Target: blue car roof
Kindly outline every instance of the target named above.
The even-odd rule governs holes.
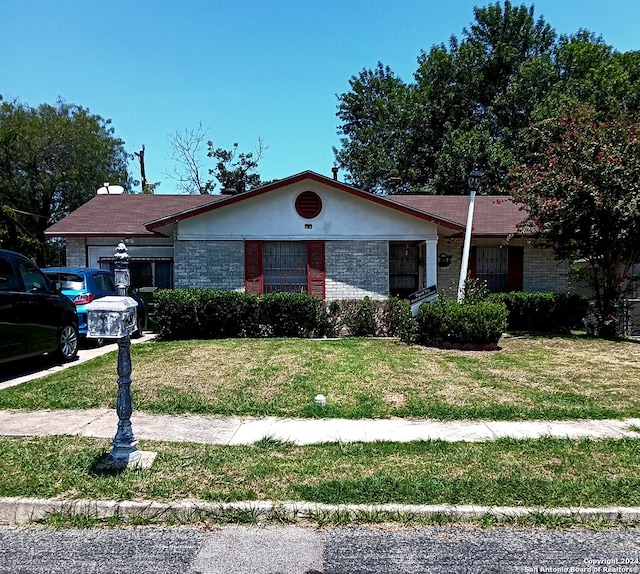
[[[104,272],[111,273],[111,271],[107,269],[103,269],[82,267],[47,267],[42,269],[42,271],[47,272],[67,272],[76,273],[99,272]]]

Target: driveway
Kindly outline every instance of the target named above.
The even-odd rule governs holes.
[[[76,359],[68,363],[63,363],[56,361],[50,355],[45,355],[4,364],[0,376],[0,390],[6,388],[18,385],[23,383],[64,369],[70,366],[76,365],[101,355],[117,349],[117,344],[115,340],[97,348],[80,348]],[[146,333],[138,339],[132,339],[132,344],[150,341],[155,337],[155,333]]]

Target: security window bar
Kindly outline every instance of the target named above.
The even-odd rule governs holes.
[[[308,251],[306,242],[263,242],[262,251],[263,281],[263,293],[282,292],[308,292]]]
[[[508,267],[509,261],[508,252],[508,248],[492,247],[477,247],[476,255],[477,275],[477,279],[486,281],[488,288],[490,292],[504,292],[508,290]]]

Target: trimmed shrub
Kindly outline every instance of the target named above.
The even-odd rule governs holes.
[[[409,301],[393,297],[391,297],[381,303],[376,310],[376,336],[397,336],[404,340],[408,337],[408,334],[413,332],[414,321],[411,312],[411,307]]]
[[[309,337],[317,330],[320,324],[319,318],[322,301],[306,293],[269,293],[258,297],[259,322],[263,330],[263,335],[274,337]]]
[[[432,303],[421,305],[417,320],[417,342],[423,344],[479,344],[484,345],[497,343],[506,327],[507,321],[507,309],[504,304],[485,301],[474,303],[459,303],[455,301],[440,298]]]
[[[198,338],[200,335],[195,313],[197,296],[196,289],[162,289],[154,293],[156,330],[158,339],[165,340],[187,339]]]
[[[258,332],[257,299],[251,295],[230,291],[213,290],[201,288],[160,290],[155,293],[155,316],[158,338],[162,340],[227,338],[253,336]]]
[[[342,335],[353,336],[402,337],[402,333],[411,331],[412,320],[409,302],[393,297],[380,301],[366,297],[362,300],[352,299],[346,299],[338,301],[333,301],[324,307],[321,317],[322,328],[318,331],[319,335],[332,336],[338,336]]]
[[[255,336],[259,333],[258,322],[258,302],[256,297],[248,294],[231,291],[211,290],[203,289],[200,295],[199,305],[196,309],[196,315],[201,331],[201,338],[207,339],[249,337]]]
[[[237,337],[278,337],[341,336],[346,330],[352,336],[399,336],[403,341],[412,342],[416,323],[412,318],[408,301],[392,298],[382,301],[376,301],[366,297],[362,300],[350,300],[323,302],[305,293],[274,293],[256,296],[230,291],[224,291],[201,288],[160,290],[155,293],[157,333],[159,340],[232,338]]]
[[[509,293],[489,294],[488,301],[504,303],[509,311],[507,329],[511,331],[562,332],[567,332],[576,327],[582,327],[582,320],[588,313],[588,302],[587,298],[574,294],[562,293],[533,293],[511,292]]]
[[[376,333],[375,308],[374,303],[370,297],[366,296],[360,301],[355,301],[350,305],[345,307],[345,313],[343,318],[344,324],[348,329],[351,336],[359,337],[372,336]]]
[[[334,300],[328,303],[324,301],[321,307],[318,318],[318,327],[316,332],[316,336],[321,337],[338,337],[343,327],[340,303]]]

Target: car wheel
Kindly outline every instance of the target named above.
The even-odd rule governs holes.
[[[58,344],[57,355],[59,359],[65,362],[73,360],[77,354],[79,342],[78,329],[74,324],[67,324],[61,330],[58,337]]]

